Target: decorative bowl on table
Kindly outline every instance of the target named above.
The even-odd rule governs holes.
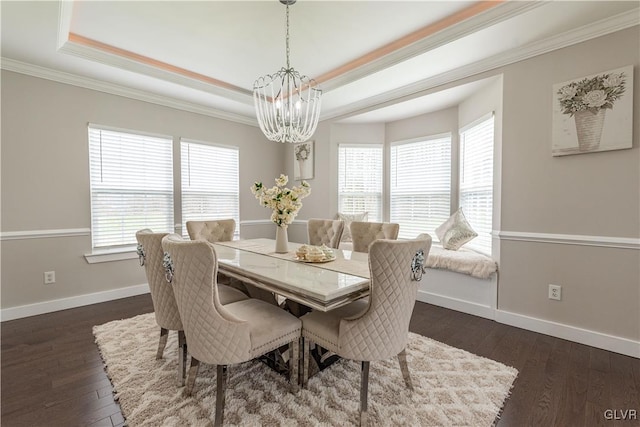
[[[296,251],[296,254],[297,258],[301,260],[305,260],[307,255],[309,251],[309,246],[305,245],[301,245]]]
[[[319,262],[325,259],[325,255],[324,253],[319,247],[311,246],[308,251],[305,257],[306,260],[313,262]]]

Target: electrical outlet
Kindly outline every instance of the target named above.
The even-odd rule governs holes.
[[[44,272],[44,284],[53,284],[56,282],[55,275],[55,271],[46,271],[48,272]]]
[[[561,300],[562,294],[562,289],[560,285],[557,285],[549,284],[548,294],[548,298],[550,299],[557,300]]]

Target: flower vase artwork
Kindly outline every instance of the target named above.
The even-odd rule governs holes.
[[[632,87],[632,67],[626,67],[622,69],[615,70],[565,83],[554,85],[555,105],[554,104],[553,155],[574,154],[631,147],[631,126],[632,122],[631,113],[632,106],[630,96],[624,97],[627,87],[627,81]],[[605,123],[610,123],[608,135],[605,135]]]
[[[288,243],[287,228],[293,221],[297,215],[302,205],[301,199],[308,196],[311,190],[310,184],[303,180],[299,186],[295,186],[290,189],[285,187],[288,182],[288,176],[282,174],[275,180],[276,186],[267,189],[261,182],[255,182],[251,188],[252,192],[261,205],[272,210],[271,221],[276,224],[276,240],[275,253],[288,253]]]

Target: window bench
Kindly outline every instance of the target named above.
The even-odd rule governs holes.
[[[492,258],[469,249],[462,248],[457,251],[446,250],[437,245],[432,245],[426,264],[428,269],[419,285],[417,301],[428,303],[494,320],[497,301],[497,287],[498,277],[497,264]]]
[[[426,263],[427,271],[419,285],[417,300],[439,306],[494,320],[497,301],[497,287],[498,277],[497,264],[492,258],[469,249],[462,248],[457,251],[446,250],[434,243],[431,248]],[[344,242],[339,245],[341,249],[351,250],[351,244]]]

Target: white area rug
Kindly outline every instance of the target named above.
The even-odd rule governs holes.
[[[499,363],[415,334],[409,334],[408,361],[415,389],[413,393],[406,389],[396,358],[381,362],[371,362],[369,388],[370,424],[384,426],[492,426],[495,421],[517,375],[517,370]],[[93,327],[94,334],[123,412],[129,426],[208,426],[213,424],[215,408],[215,367],[201,365],[192,398],[183,398],[182,387],[177,386],[177,333],[171,332],[163,360],[155,360],[159,331],[152,313]],[[357,424],[359,399],[360,363],[342,360],[310,379],[309,387],[295,395],[290,393],[286,378],[276,373],[260,362],[251,362],[231,366],[228,371],[225,414],[225,425],[262,426],[344,426]]]

